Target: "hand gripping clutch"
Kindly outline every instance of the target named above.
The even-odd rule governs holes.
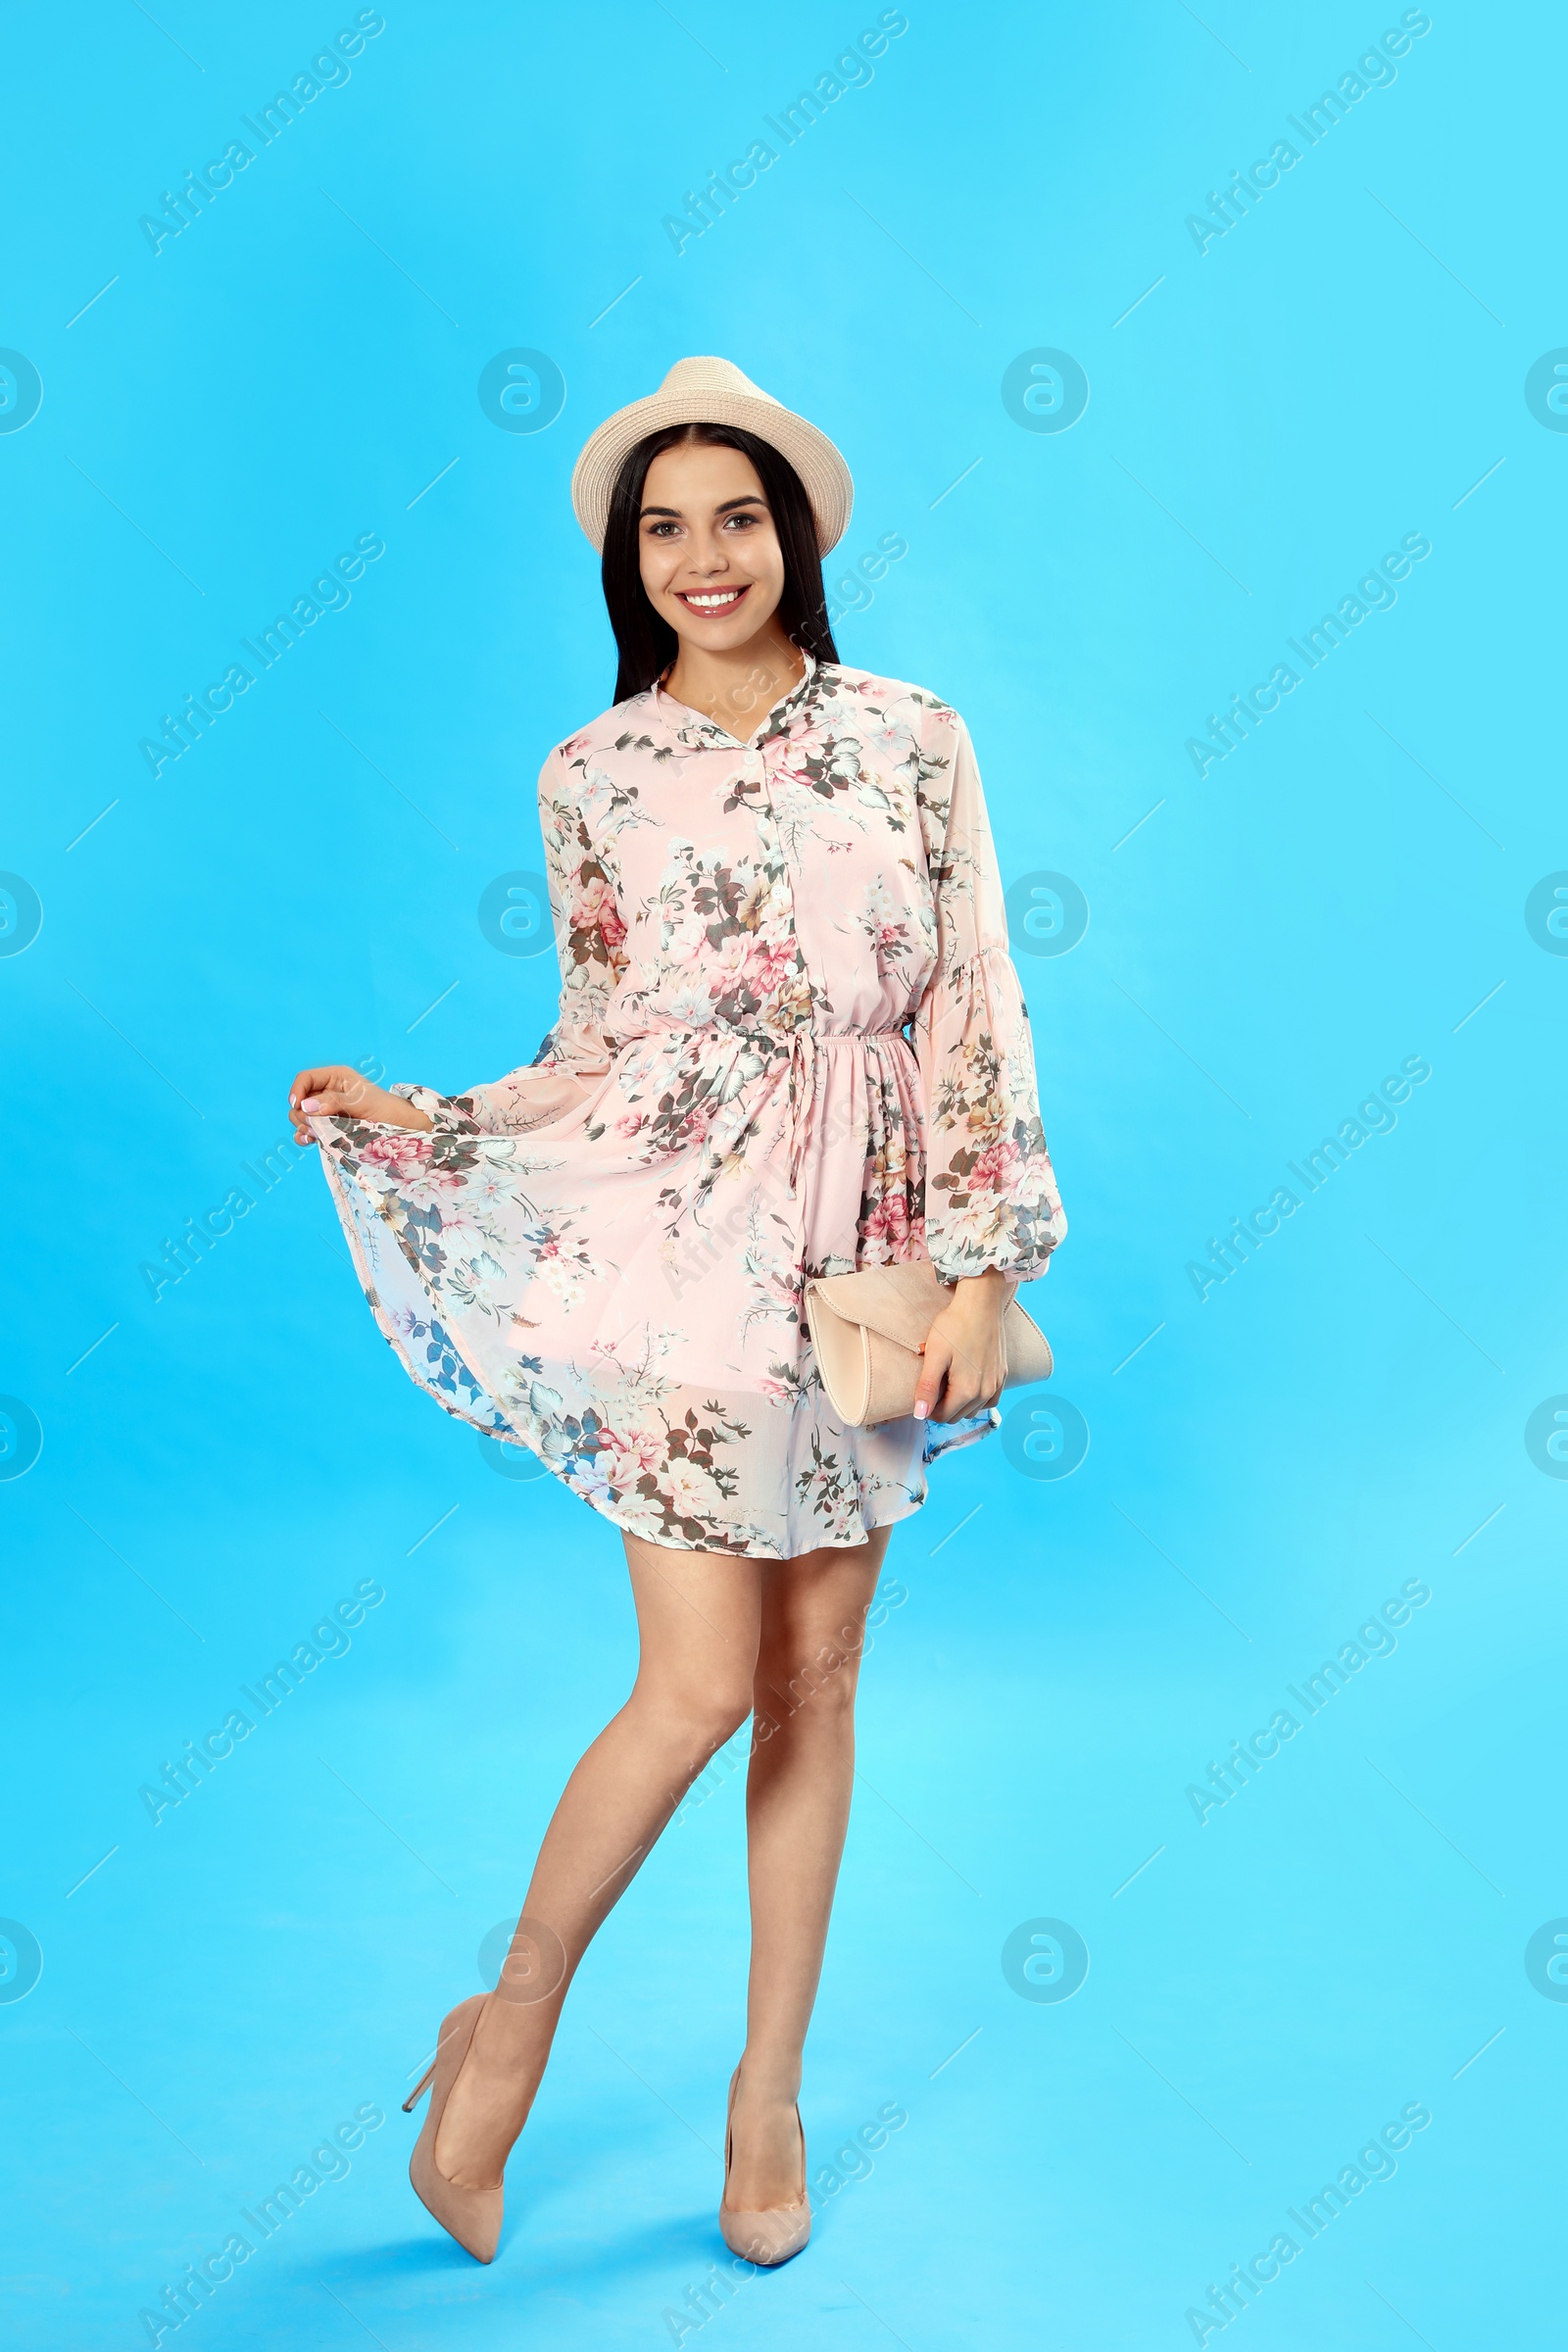
[[[870,1427],[911,1415],[922,1366],[919,1351],[935,1319],[954,1298],[927,1258],[807,1281],[806,1311],[823,1385],[835,1414],[849,1426]],[[1053,1354],[1044,1335],[1014,1297],[1006,1307],[1003,1328],[1007,1386],[1045,1381],[1053,1374]]]

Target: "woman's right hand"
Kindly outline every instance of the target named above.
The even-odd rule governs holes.
[[[306,1114],[341,1115],[363,1122],[394,1126],[415,1131],[429,1131],[433,1125],[427,1114],[407,1101],[369,1081],[361,1072],[346,1065],[320,1065],[300,1070],[289,1090],[289,1111],[296,1143],[310,1146],[316,1139],[306,1123]]]

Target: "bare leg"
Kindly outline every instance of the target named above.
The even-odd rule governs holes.
[[[752,1706],[764,1563],[723,1555],[667,1549],[625,1538],[641,1644],[637,1681],[627,1702],[585,1752],[567,1783],[543,1840],[497,1996],[485,2005],[468,2058],[448,2100],[436,2143],[436,2163],[448,2178],[473,2188],[494,2185],[536,2093],[571,1976],[596,1932],[657,1839],[686,1788],[718,1746],[743,1723]]]
[[[754,1704],[756,1726],[748,1786],[749,1867],[753,1938],[746,2045],[734,2112],[734,2150],[728,2202],[740,2211],[791,2204],[800,2192],[800,2145],[794,2111],[800,2087],[803,2044],[813,2005],[849,1813],[854,1772],[854,1702],[865,1625],[890,1530],[878,1530],[863,1546],[815,1552],[762,1569],[762,1617]]]

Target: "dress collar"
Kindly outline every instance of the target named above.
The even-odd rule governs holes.
[[[743,743],[711,718],[670,695],[660,680],[655,681],[652,691],[655,710],[673,728],[694,726],[715,744],[744,750],[755,749],[798,704],[805,701],[820,671],[814,656],[802,648],[806,668],[800,680],[768,710],[751,737]]]

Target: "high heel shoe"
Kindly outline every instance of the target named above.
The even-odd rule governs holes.
[[[444,2109],[469,2048],[478,2019],[489,1996],[480,1992],[459,2003],[442,2023],[434,2061],[402,2107],[410,2114],[427,2087],[431,2093],[428,2110],[410,2161],[410,2180],[416,2194],[439,2224],[479,2262],[487,2264],[493,2259],[502,2228],[504,2184],[475,2189],[451,2180],[436,2165],[435,2144]]]
[[[740,2071],[738,2064],[730,2083],[726,2122],[724,2186],[718,2214],[719,2230],[731,2251],[761,2267],[775,2267],[794,2257],[805,2247],[809,2237],[812,2219],[806,2179],[806,2146],[798,2104],[795,2111],[801,2138],[801,2194],[797,2201],[787,2206],[751,2210],[732,2208],[727,2199],[733,2149],[732,2117]]]

